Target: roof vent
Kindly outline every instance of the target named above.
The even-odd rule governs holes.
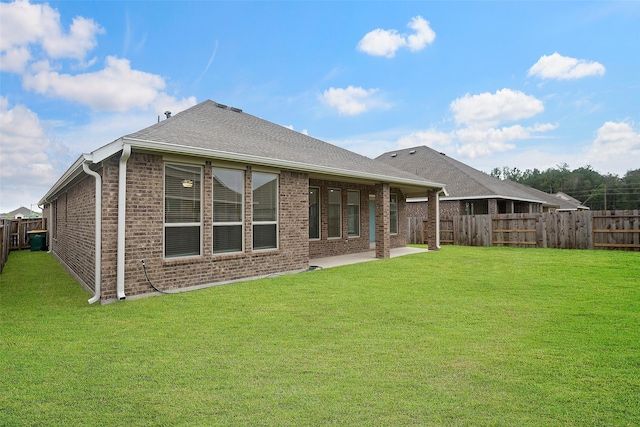
[[[227,109],[228,108],[227,105],[217,103],[217,105],[216,103],[217,107],[224,109]]]
[[[168,120],[169,117],[170,118],[172,113],[169,111],[165,111],[164,114]]]
[[[446,154],[442,152],[439,152],[440,155],[446,156]]]
[[[391,153],[391,157],[396,157],[397,155],[397,153],[393,153],[392,155]]]
[[[232,107],[230,107],[230,110],[236,112],[241,113],[242,111],[243,110],[238,108]]]
[[[416,150],[412,150],[408,153],[411,154],[415,154],[416,152]]]

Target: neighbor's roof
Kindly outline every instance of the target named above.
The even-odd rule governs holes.
[[[432,179],[445,184],[449,196],[443,199],[453,200],[458,199],[498,198],[539,203],[545,203],[542,199],[506,182],[493,177],[426,146],[420,146],[401,150],[393,151],[383,154],[376,159],[390,165],[423,176],[428,176]]]
[[[96,150],[90,154],[83,155],[46,195],[41,202],[46,201],[56,190],[82,173],[82,163],[86,161],[97,163],[119,152],[127,144],[134,150],[138,149],[153,152],[192,155],[214,160],[225,160],[297,171],[308,173],[310,177],[333,179],[348,179],[354,182],[387,182],[393,186],[400,187],[407,196],[424,196],[428,189],[443,189],[442,184],[369,158],[243,112],[239,109],[230,107],[207,100],[156,124],[121,138]]]
[[[583,205],[577,200],[567,195],[567,198],[560,197],[558,194],[550,194],[539,190],[513,181],[505,180],[504,182],[530,194],[534,197],[541,198],[544,206],[554,206],[558,211],[581,210],[589,210],[589,208]]]

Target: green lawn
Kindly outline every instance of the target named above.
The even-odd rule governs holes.
[[[193,292],[121,302],[103,306],[87,304],[88,296],[46,252],[13,252],[0,278],[0,426],[63,426],[286,425],[395,426],[405,425],[640,426],[640,254],[629,252],[456,247],[446,246],[441,251],[211,288]]]

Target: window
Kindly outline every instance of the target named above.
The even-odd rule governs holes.
[[[254,172],[252,176],[253,220],[253,249],[258,250],[277,248],[278,214],[278,176],[274,174]]]
[[[348,221],[348,237],[358,237],[360,234],[360,192],[356,190],[348,190],[347,193]]]
[[[309,239],[320,239],[320,193],[319,188],[314,187],[310,187],[309,192]]]
[[[242,252],[243,246],[243,204],[244,172],[240,170],[234,170],[213,168],[213,254],[236,252]]]
[[[202,171],[201,167],[169,164],[165,164],[165,186],[164,190],[165,200],[164,226],[165,230],[164,253],[166,258],[193,256],[200,255],[201,241],[201,193]]]
[[[390,197],[390,234],[398,234],[398,199],[397,194],[391,194]]]
[[[341,229],[341,189],[329,189],[328,196],[328,238],[339,238],[342,236]]]

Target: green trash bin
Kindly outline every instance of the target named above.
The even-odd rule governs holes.
[[[31,251],[40,251],[44,249],[46,244],[46,236],[47,230],[35,230],[27,233],[29,238],[30,247]]]

